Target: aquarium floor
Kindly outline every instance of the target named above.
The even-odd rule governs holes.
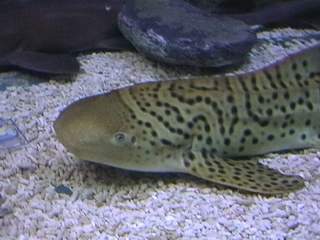
[[[308,185],[303,189],[287,196],[267,197],[244,194],[209,183],[193,177],[180,174],[145,174],[130,172],[81,161],[69,153],[56,139],[52,124],[62,109],[77,99],[139,82],[163,80],[181,76],[186,77],[191,74],[201,73],[187,68],[173,68],[154,63],[135,53],[126,52],[122,53],[99,53],[79,57],[82,67],[82,73],[68,81],[65,77],[53,78],[48,81],[34,85],[21,84],[10,87],[0,93],[0,117],[13,119],[30,142],[18,150],[0,151],[0,239],[138,239],[278,239],[320,239],[320,152],[313,150],[291,153],[283,155],[273,154],[265,157],[267,164],[286,173],[297,174],[305,178]],[[271,44],[265,44],[252,51],[249,62],[241,70],[256,68],[280,58],[293,51],[304,48],[304,44],[296,42],[285,48]],[[19,73],[2,73],[0,77],[7,80],[11,77],[30,80],[30,75]],[[300,36],[301,33],[288,30],[276,33],[276,36]],[[269,33],[263,33],[260,38],[269,38]]]

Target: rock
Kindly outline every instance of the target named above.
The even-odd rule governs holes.
[[[62,184],[59,185],[55,187],[55,191],[59,194],[65,194],[69,196],[71,196],[73,194],[72,190],[68,187]]]
[[[120,29],[124,35],[135,47],[140,52],[152,59],[167,63],[181,65],[187,65],[201,67],[222,67],[240,64],[256,41],[256,34],[251,30],[249,26],[242,22],[228,17],[210,14],[182,0],[131,0],[126,2],[118,17],[118,22]]]

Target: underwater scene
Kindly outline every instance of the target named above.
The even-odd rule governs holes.
[[[247,1],[219,0],[2,0],[0,7],[0,239],[134,239],[220,239],[236,240],[245,239],[320,239],[320,10],[320,0],[253,0]]]

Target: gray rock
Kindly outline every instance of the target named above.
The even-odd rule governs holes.
[[[55,187],[55,191],[59,194],[65,194],[71,196],[73,194],[72,190],[68,187],[62,184],[59,185]]]
[[[135,47],[139,51],[152,59],[167,63],[181,65],[188,65],[200,67],[222,67],[240,64],[256,41],[256,34],[250,28],[250,27],[241,21],[222,16],[210,14],[182,0],[128,0],[118,16],[118,22],[120,29],[124,35]]]

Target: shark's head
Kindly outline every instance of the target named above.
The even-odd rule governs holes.
[[[54,123],[54,127],[58,140],[65,146],[67,150],[76,155],[79,159],[98,162],[124,168],[133,168],[132,165],[137,159],[140,155],[141,147],[137,147],[137,138],[135,129],[130,128],[130,113],[123,103],[116,91],[106,95],[101,95],[83,99],[72,104],[65,109]]]

